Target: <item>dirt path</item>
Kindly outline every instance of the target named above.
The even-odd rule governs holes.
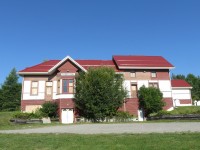
[[[30,129],[12,130],[0,130],[0,133],[17,134],[17,133],[21,134],[40,133],[65,133],[86,134],[96,134],[123,133],[157,133],[178,132],[200,132],[200,122],[175,122],[171,123],[136,123],[116,124],[92,124],[72,125],[67,125],[55,126],[39,128]]]

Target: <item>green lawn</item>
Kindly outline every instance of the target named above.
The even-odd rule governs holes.
[[[175,150],[179,149],[182,150],[196,150],[200,149],[200,143],[199,141],[200,133],[176,133],[172,134],[121,134],[99,135],[90,135],[56,134],[15,134],[0,134],[0,150],[14,150],[18,149],[23,150],[40,150],[38,149],[45,150],[64,150],[71,149],[78,150],[76,149],[83,150],[101,150],[101,149],[105,150],[109,149],[114,150],[130,150],[137,149],[141,150],[145,149],[154,150],[170,150],[168,149]]]
[[[181,106],[183,107],[178,107],[172,111],[168,112],[171,114],[177,115],[178,114],[200,114],[200,106]]]
[[[10,120],[15,112],[0,112],[0,130],[16,129],[29,128],[42,127],[55,125],[59,125],[61,124],[57,122],[49,124],[15,124],[11,122],[10,121]]]

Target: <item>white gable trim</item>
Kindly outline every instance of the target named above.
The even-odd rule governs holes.
[[[85,69],[73,59],[69,56],[66,56],[65,58],[58,63],[48,71],[48,74],[51,74],[54,70],[55,72],[56,67],[57,68],[65,62],[65,61],[70,60],[72,62],[82,70],[82,71],[87,72],[87,70]]]

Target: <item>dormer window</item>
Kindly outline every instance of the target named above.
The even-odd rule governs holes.
[[[151,73],[151,77],[154,78],[158,77],[157,76],[157,75],[156,71],[152,71]]]
[[[130,76],[131,78],[135,78],[136,76],[136,72],[130,72]]]

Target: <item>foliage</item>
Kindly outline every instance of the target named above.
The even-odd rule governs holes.
[[[159,89],[157,88],[151,87],[145,88],[147,87],[142,86],[139,91],[138,93],[139,95],[139,105],[140,109],[143,109],[145,117],[149,116],[149,114],[158,112],[162,109],[165,104],[163,101],[163,95]]]
[[[123,100],[124,100],[127,94],[126,90],[123,87],[123,79],[122,75],[118,74],[115,74],[115,73],[114,69],[106,67],[101,67],[99,68],[90,68],[87,73],[80,73],[76,78],[76,90],[75,99],[74,101],[77,109],[78,109],[80,116],[90,119],[95,122],[97,122],[101,120],[103,121],[106,117],[114,117],[119,107],[123,104]]]
[[[132,116],[129,112],[119,111],[116,113],[115,119],[118,121],[123,122],[130,120],[129,119],[133,118],[133,114]]]
[[[38,113],[32,113],[34,112],[30,113],[16,112],[18,113],[14,113],[13,116],[13,118],[18,119],[28,119],[41,118],[41,115]]]
[[[42,111],[42,116],[45,117],[56,118],[58,116],[57,111],[58,107],[57,103],[53,102],[47,102],[43,104],[42,107],[43,108],[40,108],[41,113]]]
[[[19,78],[16,72],[16,70],[17,69],[13,68],[3,84],[0,89],[0,111],[4,110],[5,111],[12,111],[19,110],[21,97],[21,85],[22,84],[18,83],[18,78]]]
[[[192,95],[192,99],[195,100],[200,100],[200,76],[196,76],[192,74],[188,74],[187,76],[181,75],[180,74],[176,75],[172,74],[172,79],[182,79],[186,81],[193,87],[191,91]]]

